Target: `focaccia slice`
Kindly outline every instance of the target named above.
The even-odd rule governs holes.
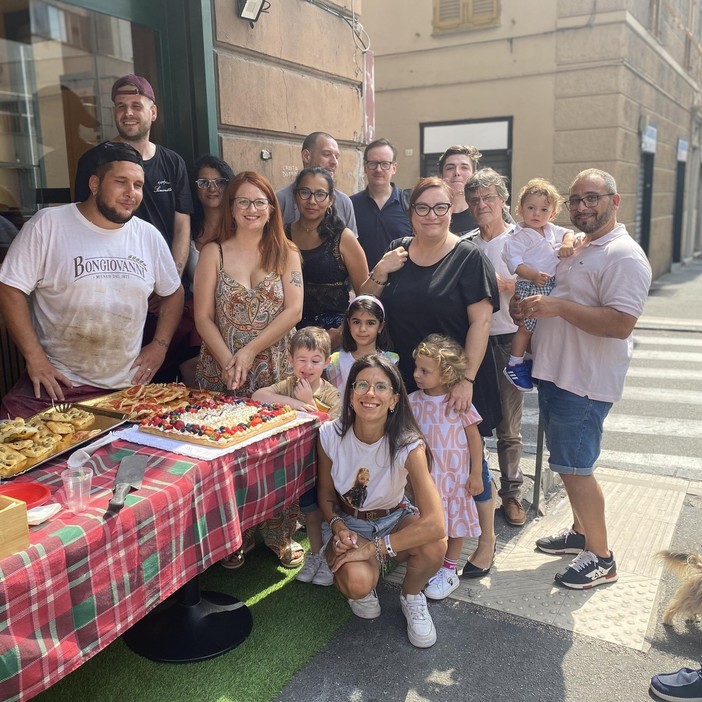
[[[25,423],[24,419],[20,418],[17,418],[0,424],[0,444],[10,440],[19,440],[31,438],[32,435],[36,434],[37,430],[36,428]]]
[[[71,424],[67,422],[61,422],[48,420],[45,422],[47,427],[52,433],[57,434],[64,436],[72,435],[75,431],[75,427]]]
[[[71,424],[77,429],[84,430],[91,426],[95,421],[95,416],[93,413],[74,407],[65,412],[68,418],[66,421]]]
[[[51,453],[62,440],[62,436],[55,434],[49,434],[37,438],[33,441],[31,446],[18,450],[24,455],[32,459],[41,458]]]
[[[14,475],[21,471],[28,464],[28,458],[24,455],[3,443],[0,443],[0,476],[7,477]]]

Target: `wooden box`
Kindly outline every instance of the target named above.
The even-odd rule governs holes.
[[[0,559],[28,548],[30,544],[26,503],[9,497],[0,495]]]

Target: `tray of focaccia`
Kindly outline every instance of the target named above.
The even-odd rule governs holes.
[[[72,404],[62,403],[39,413],[27,419],[17,418],[0,423],[0,478],[9,478],[26,472],[113,429],[127,421],[126,417],[121,413],[97,408],[90,408]]]
[[[145,419],[150,419],[162,413],[183,408],[188,405],[217,397],[220,393],[189,388],[181,383],[154,383],[145,385],[137,385],[103,396],[80,402],[82,407],[89,407],[122,413],[131,421],[139,422]]]

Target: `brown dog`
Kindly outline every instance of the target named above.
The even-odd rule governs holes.
[[[682,581],[663,614],[663,624],[672,626],[675,615],[687,615],[688,621],[696,621],[702,613],[702,555],[665,550],[658,553],[657,557],[663,561],[665,567],[675,573]]]

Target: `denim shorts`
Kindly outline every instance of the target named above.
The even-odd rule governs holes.
[[[591,475],[600,453],[604,421],[613,403],[592,400],[559,388],[551,381],[538,381],[538,395],[540,414],[544,425],[546,444],[550,454],[549,459],[550,468],[556,473],[583,476]]]
[[[482,463],[482,477],[484,489],[479,495],[472,496],[475,503],[480,503],[490,501],[492,498],[492,481],[488,463],[488,462],[483,454]]]
[[[299,501],[300,508],[303,513],[315,512],[318,508],[317,495],[317,487],[315,485],[300,496]]]
[[[404,518],[409,516],[419,514],[418,509],[412,505],[409,501],[404,501],[403,505],[388,515],[375,520],[362,520],[344,513],[340,514],[349,530],[353,531],[370,541],[377,537],[382,537],[391,533]],[[328,523],[324,522],[322,526],[322,537],[325,544],[329,541],[332,535],[331,529]]]

